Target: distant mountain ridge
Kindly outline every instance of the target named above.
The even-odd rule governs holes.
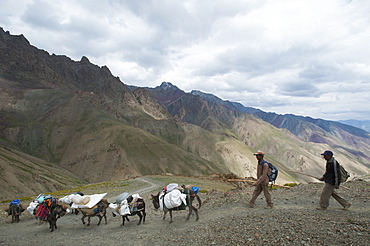
[[[368,132],[370,132],[370,120],[357,120],[352,119],[348,120],[340,120],[339,122],[343,123],[344,124],[351,125],[355,127],[360,128]]]
[[[315,119],[310,117],[298,116],[291,114],[287,114],[283,115],[270,112],[265,112],[261,110],[250,107],[246,107],[239,103],[235,102],[225,101],[221,99],[214,95],[193,90],[190,93],[201,97],[206,100],[212,101],[230,108],[230,109],[252,114],[259,118],[263,119],[265,121],[270,123],[276,127],[281,128],[285,128],[287,129],[296,135],[300,135],[297,130],[297,126],[302,122],[306,122],[314,124],[320,127],[326,131],[333,133],[333,128],[339,128],[344,130],[354,135],[365,138],[370,138],[370,134],[365,130],[358,127],[352,125],[357,121],[344,121],[338,122],[321,119]],[[231,106],[233,104],[234,108]]]

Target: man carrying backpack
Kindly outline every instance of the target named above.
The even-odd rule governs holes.
[[[336,200],[343,206],[343,210],[347,210],[351,205],[351,203],[344,199],[335,192],[335,189],[339,189],[340,181],[341,177],[340,166],[333,156],[333,152],[328,150],[321,154],[326,161],[326,170],[322,178],[318,179],[325,182],[325,186],[324,187],[320,198],[319,207],[315,208],[318,210],[326,210],[329,205],[329,200],[331,196]]]
[[[253,208],[255,205],[255,201],[262,191],[264,192],[264,195],[266,199],[267,205],[265,208],[269,209],[273,208],[273,204],[271,196],[268,189],[269,179],[268,174],[269,176],[270,169],[267,162],[265,161],[264,160],[264,154],[262,151],[258,151],[258,152],[253,155],[255,155],[257,160],[258,160],[257,171],[257,179],[258,179],[255,183],[251,184],[256,187],[255,188],[251,199],[247,204],[249,206]]]

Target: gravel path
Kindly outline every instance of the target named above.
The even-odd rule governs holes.
[[[92,218],[91,226],[87,227],[81,223],[81,215],[68,214],[58,220],[58,229],[54,232],[50,232],[46,223],[38,226],[36,220],[26,212],[21,217],[21,222],[17,224],[10,224],[11,217],[1,216],[0,233],[0,245],[37,245],[41,244],[60,245],[121,245],[125,244],[136,245],[280,245],[370,245],[370,183],[363,181],[349,182],[345,184],[350,190],[342,189],[338,192],[353,203],[349,211],[343,211],[338,203],[332,198],[329,210],[323,211],[316,210],[319,197],[324,184],[313,184],[299,185],[291,189],[279,189],[271,191],[275,205],[274,209],[264,209],[265,203],[262,194],[257,201],[255,209],[245,206],[252,193],[253,187],[248,187],[238,190],[226,192],[212,191],[207,194],[200,194],[203,204],[200,210],[200,220],[195,222],[195,216],[186,221],[187,211],[174,211],[174,223],[169,223],[168,219],[163,221],[161,212],[154,210],[149,196],[164,185],[151,181],[148,177],[141,180],[146,183],[145,187],[130,192],[139,194],[147,201],[147,214],[146,223],[138,226],[138,217],[131,217],[130,222],[121,227],[121,218],[112,216],[108,212],[108,224],[97,225],[97,218]],[[108,201],[113,202],[115,198],[111,197]]]

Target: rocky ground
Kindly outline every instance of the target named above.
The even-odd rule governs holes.
[[[186,221],[186,211],[174,211],[174,222],[169,224],[169,218],[163,221],[161,212],[153,209],[150,198],[150,194],[155,194],[155,184],[151,183],[150,179],[146,178],[148,188],[139,190],[141,195],[147,202],[147,216],[145,224],[137,225],[138,217],[131,217],[131,221],[120,227],[121,219],[108,214],[108,224],[97,225],[97,218],[92,218],[92,225],[88,227],[82,224],[80,215],[68,214],[58,220],[58,230],[50,232],[46,223],[38,226],[35,219],[27,212],[23,213],[21,217],[21,222],[14,224],[10,223],[11,219],[2,213],[0,220],[0,245],[37,245],[41,244],[56,245],[119,245],[127,244],[134,245],[278,245],[370,245],[370,183],[363,181],[352,181],[345,184],[349,189],[341,188],[338,192],[345,198],[351,201],[352,205],[348,211],[343,211],[338,203],[332,197],[330,207],[325,211],[316,210],[320,194],[323,187],[323,183],[309,184],[302,184],[290,189],[281,188],[271,191],[275,205],[274,209],[264,209],[265,204],[263,194],[257,200],[255,209],[245,206],[252,193],[253,187],[248,186],[242,189],[222,192],[216,190],[200,194],[203,204],[200,210],[200,220],[196,221],[194,216]],[[109,201],[114,203],[114,197],[110,197]]]

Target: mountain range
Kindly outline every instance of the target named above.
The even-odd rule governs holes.
[[[256,162],[253,153],[259,150],[265,151],[267,160],[274,163],[280,170],[278,183],[314,181],[309,177],[295,172],[302,172],[320,177],[324,169],[324,162],[320,155],[326,149],[332,149],[338,159],[355,178],[369,175],[370,161],[370,134],[364,130],[342,123],[291,115],[278,115],[247,107],[234,102],[224,101],[213,95],[197,91],[186,93],[171,83],[165,82],[154,88],[141,88],[124,84],[119,78],[112,75],[108,67],[94,65],[84,56],[77,62],[63,55],[50,54],[31,45],[23,35],[12,35],[0,28],[0,148],[0,168],[7,171],[0,174],[0,184],[4,187],[0,199],[5,199],[17,195],[29,195],[40,192],[63,189],[80,184],[122,179],[151,174],[177,174],[193,176],[218,177],[230,174],[241,178],[255,176]],[[43,186],[34,184],[42,180]],[[15,153],[23,158],[15,158]]]

